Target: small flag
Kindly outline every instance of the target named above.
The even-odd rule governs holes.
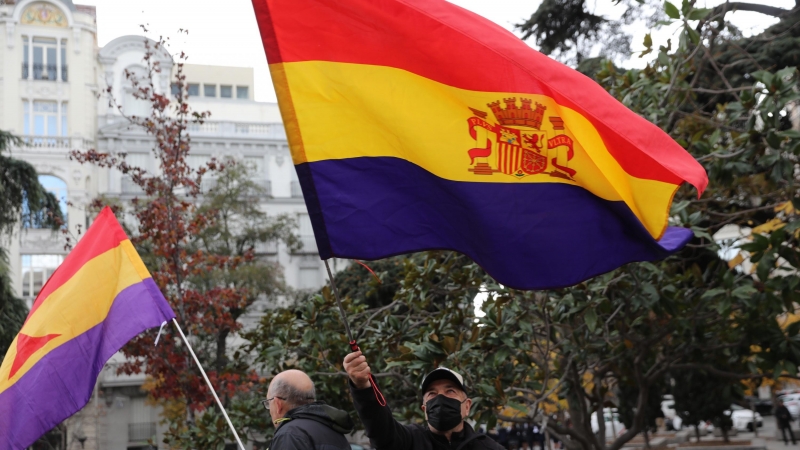
[[[668,215],[673,195],[685,180],[702,193],[708,183],[705,169],[663,131],[626,108],[592,80],[538,52],[507,31],[481,17],[443,0],[252,0],[293,156],[321,258],[374,259],[421,250],[452,249],[470,256],[500,283],[525,290],[568,286],[633,261],[658,260],[681,248],[693,236],[690,230],[668,227]]]
[[[0,368],[0,450],[26,448],[49,430],[82,408],[90,398],[98,376],[106,361],[131,339],[145,330],[172,319],[175,315],[151,277],[138,254],[110,209],[106,207],[39,293],[23,326],[7,353]]]

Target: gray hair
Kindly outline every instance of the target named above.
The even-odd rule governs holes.
[[[279,378],[272,383],[272,395],[281,398],[289,405],[290,409],[293,409],[316,401],[316,394],[314,386],[312,382],[310,390],[305,391],[298,388]]]

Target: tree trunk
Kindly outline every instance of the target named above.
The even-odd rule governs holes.
[[[697,442],[700,442],[700,435],[699,428],[699,424],[695,424],[694,427],[697,440]]]
[[[650,449],[649,437],[648,428],[650,427],[645,427],[644,430],[645,448]]]
[[[729,443],[728,428],[726,425],[722,425],[721,430],[722,428],[722,433],[723,439],[725,443]]]

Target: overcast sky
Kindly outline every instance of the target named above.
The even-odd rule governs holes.
[[[254,16],[251,0],[228,0],[222,1],[196,0],[143,0],[131,1],[109,0],[75,0],[75,3],[97,6],[98,42],[101,47],[116,37],[131,34],[142,34],[139,24],[148,24],[152,36],[164,35],[173,38],[173,51],[184,50],[189,56],[189,63],[248,67],[255,68],[255,99],[262,101],[275,101],[275,94],[270,81],[267,64]],[[472,11],[510,30],[518,23],[531,15],[539,4],[539,0],[450,0],[456,4]],[[777,21],[756,13],[738,12],[733,15],[733,22],[746,32],[755,33]],[[610,0],[589,0],[595,12],[613,18],[618,14]],[[794,0],[748,0],[748,1],[786,8],[794,7]],[[635,29],[634,50],[638,48],[647,29]],[[669,31],[663,31],[653,40],[656,46],[669,36]],[[698,4],[717,5],[721,0],[698,0]],[[179,28],[189,29],[188,36],[176,33]],[[630,66],[640,65],[641,61],[634,57]]]

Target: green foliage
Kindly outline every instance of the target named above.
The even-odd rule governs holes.
[[[683,420],[683,424],[690,426],[697,426],[700,422],[711,421],[716,426],[730,428],[732,424],[730,418],[725,413],[735,401],[742,399],[741,385],[734,385],[719,377],[711,375],[703,371],[687,371],[676,374],[672,391],[674,397],[676,414]]]
[[[14,226],[20,223],[34,223],[57,230],[63,223],[63,219],[57,198],[51,193],[47,192],[38,180],[38,175],[35,169],[30,163],[4,155],[14,146],[24,145],[20,139],[7,132],[0,130],[0,234],[6,234],[11,232]]]

